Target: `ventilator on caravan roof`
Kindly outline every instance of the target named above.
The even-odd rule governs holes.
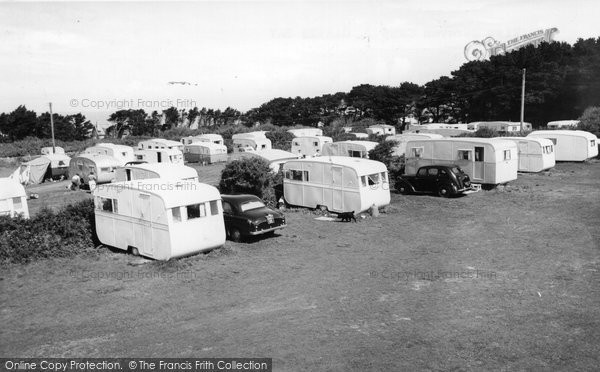
[[[144,163],[142,164],[133,164],[118,168],[116,172],[116,182],[159,178],[165,180],[190,181],[198,181],[198,174],[195,169],[181,164],[159,163]]]
[[[523,172],[538,172],[549,169],[555,166],[555,157],[554,146],[552,141],[543,138],[525,137],[498,137],[498,139],[510,140],[516,143],[518,147],[518,160],[519,164],[518,171]]]
[[[368,158],[368,154],[370,150],[374,149],[378,144],[377,142],[369,141],[339,141],[341,142],[326,143],[323,147],[322,152],[322,156],[345,156],[363,158]]]
[[[427,165],[456,165],[463,169],[469,176],[473,183],[492,184],[501,184],[517,179],[518,163],[518,153],[517,146],[513,141],[489,138],[445,138],[441,139],[413,140],[407,143],[405,156],[406,160],[405,173],[409,175],[416,174],[418,168]]]
[[[383,163],[372,160],[337,156],[289,160],[283,167],[284,175],[284,197],[287,204],[312,208],[322,207],[336,213],[349,212],[359,213],[368,209],[373,205],[377,207],[382,207],[390,203],[390,194],[387,168]]]
[[[544,138],[551,140],[555,148],[555,157],[556,161],[582,161],[598,156],[598,140],[595,135],[585,131],[577,130],[543,130],[531,132],[527,137]]]
[[[167,260],[210,250],[225,244],[225,228],[220,194],[215,187],[196,182],[176,182],[157,179],[139,181],[120,182],[98,186],[94,192],[96,232],[101,243],[147,257],[159,260]]]
[[[5,215],[12,217],[22,216],[24,218],[29,218],[29,212],[27,202],[27,196],[24,187],[18,182],[20,181],[10,178],[0,178],[0,216]]]

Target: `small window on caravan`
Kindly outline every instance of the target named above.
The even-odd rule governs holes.
[[[380,179],[380,175],[379,173],[375,173],[368,176],[369,185],[375,185],[379,183]]]
[[[266,145],[264,143],[261,147],[261,149],[266,149]]]
[[[300,143],[296,141],[294,141],[293,145],[294,143],[294,146],[300,146]]]
[[[387,172],[381,172],[381,178],[384,183],[388,183],[389,181],[388,182]]]
[[[417,158],[421,158],[423,153],[423,147],[416,147],[411,149],[412,156]]]
[[[110,167],[104,167],[100,168],[100,171],[103,172],[110,172],[111,168],[110,170]]]
[[[504,160],[510,160],[511,158],[511,151],[509,150],[504,150]]]
[[[365,157],[362,155],[364,155],[362,151],[350,150],[348,150],[348,153],[350,157],[355,157],[360,158]]]
[[[595,147],[596,146],[595,141],[596,140],[591,140],[590,143],[591,147]]]
[[[552,141],[555,146],[557,143],[557,138],[547,138]]]
[[[83,170],[83,164],[80,160],[77,164],[77,166],[79,170]]]
[[[143,160],[143,155],[138,155],[135,157],[139,160]]]
[[[100,200],[100,204],[101,210],[108,212],[112,212],[117,213],[117,200],[112,199],[108,198],[102,198],[101,196]]]
[[[65,166],[65,165],[64,161],[59,161],[58,164],[60,166]]]
[[[313,145],[316,147],[318,147],[318,142],[316,141],[312,143],[314,144]]]
[[[13,204],[13,208],[16,209],[21,209],[22,207],[21,201],[21,197],[13,197],[12,200]]]
[[[180,222],[182,221],[181,212],[181,208],[179,207],[176,207],[172,208],[172,213],[173,221],[176,222]]]
[[[210,205],[211,215],[218,215],[218,201],[216,200],[212,200],[214,201],[210,201]]]
[[[461,160],[471,160],[471,151],[469,150],[458,150],[458,159]]]
[[[206,208],[204,203],[200,203],[202,204],[198,204],[190,205],[186,206],[187,212],[188,220],[203,217],[207,216],[206,215]]]
[[[361,183],[363,187],[367,186],[366,177],[367,176],[361,176]]]
[[[297,181],[302,181],[303,179],[303,171],[297,170],[291,170],[287,172],[286,177],[286,178]]]

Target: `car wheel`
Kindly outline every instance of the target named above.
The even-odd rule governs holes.
[[[450,189],[446,186],[440,186],[438,190],[438,195],[446,198],[450,196]]]
[[[406,183],[402,182],[397,186],[397,190],[401,193],[406,195],[410,194],[410,189]]]
[[[236,228],[232,228],[230,232],[230,237],[232,241],[236,242],[240,242],[242,238],[240,231]]]

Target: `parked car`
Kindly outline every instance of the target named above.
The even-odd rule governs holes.
[[[264,234],[272,235],[275,230],[286,227],[286,221],[283,213],[267,207],[261,199],[253,195],[222,195],[223,212],[227,237],[234,241],[240,241],[243,237],[254,236]]]
[[[433,165],[419,168],[416,174],[411,176],[403,175],[397,178],[395,186],[398,191],[404,194],[417,193],[436,193],[440,196],[444,197],[448,197],[462,194],[473,189],[469,176],[460,168],[456,166],[449,166]]]

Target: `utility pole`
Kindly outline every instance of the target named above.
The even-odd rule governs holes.
[[[524,110],[525,88],[526,74],[526,70],[524,67],[522,70],[522,93],[521,102],[520,123],[520,129],[521,133],[523,132],[524,116]]]
[[[52,108],[52,104],[50,101],[49,106],[50,112],[51,130],[52,142],[53,154],[55,154],[56,153],[55,146],[54,127],[53,118]]]

